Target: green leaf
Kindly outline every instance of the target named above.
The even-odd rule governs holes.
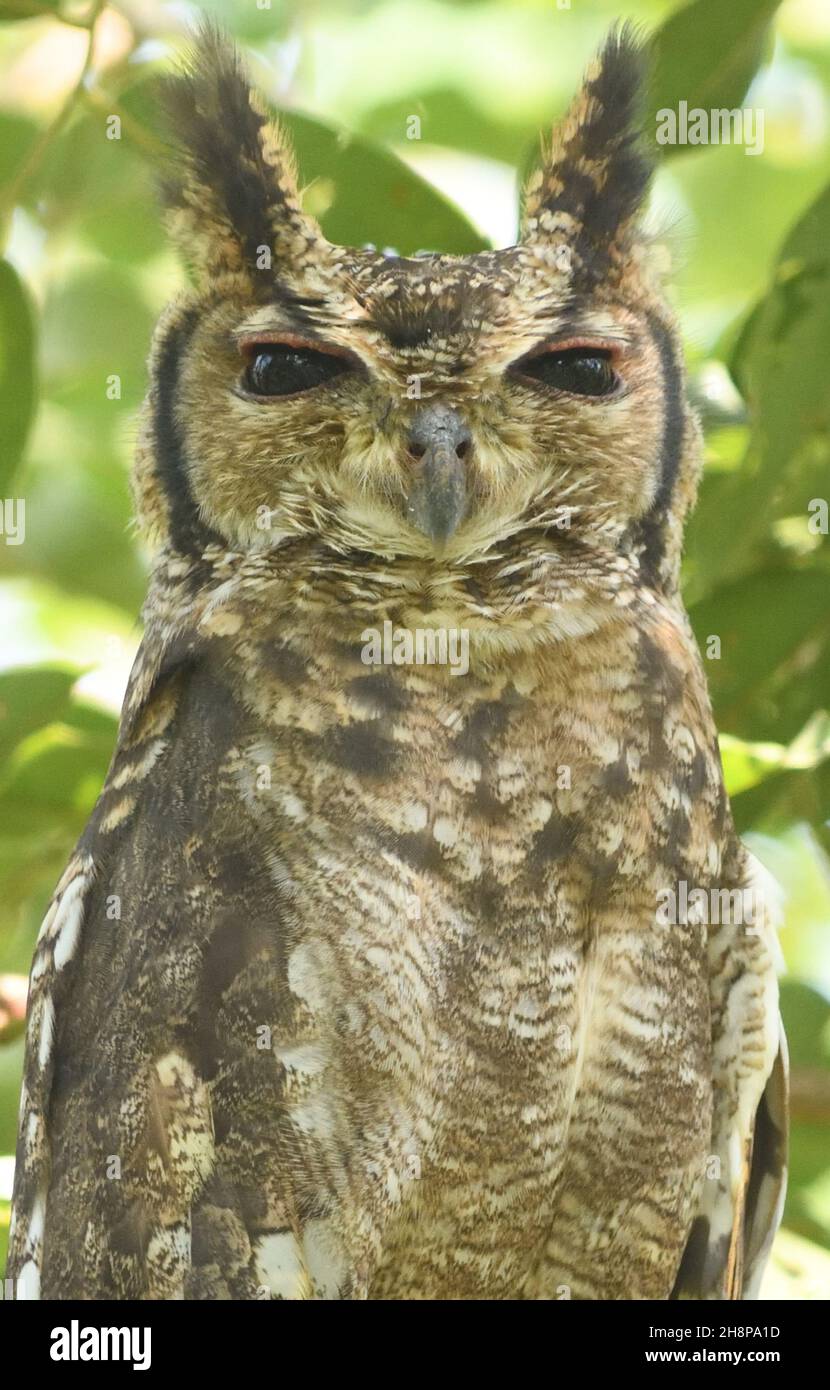
[[[0,763],[5,764],[13,748],[37,729],[64,718],[69,711],[72,688],[79,673],[60,668],[40,667],[21,667],[0,673]]]
[[[649,92],[650,130],[654,130],[657,111],[668,108],[677,111],[680,100],[704,110],[736,108],[740,106],[764,55],[772,18],[782,0],[695,0],[670,16],[655,34],[651,44],[652,68]],[[699,146],[674,144],[657,147],[668,157]]]
[[[827,601],[830,576],[820,568],[799,570],[770,566],[733,583],[719,587],[712,595],[690,607],[690,617],[700,646],[706,652],[709,637],[720,637],[720,657],[704,663],[719,726],[741,737],[764,742],[774,729],[778,737],[793,738],[815,709],[828,701],[822,665],[830,642],[830,608]]]
[[[811,822],[821,836],[821,822],[830,812],[830,802],[825,789],[825,782],[830,783],[830,714],[818,709],[788,746],[771,742],[752,742],[722,733],[719,738],[726,788],[731,800],[734,818],[739,834],[752,829],[782,831],[796,822]]]
[[[0,497],[8,494],[9,486],[21,459],[35,411],[36,400],[35,323],[29,296],[14,268],[6,261],[0,261]]]
[[[791,1068],[820,1065],[830,1072],[830,1002],[814,989],[803,983],[792,980],[781,984],[781,1010],[787,1033]]]
[[[59,0],[0,0],[0,22],[14,22],[23,19],[53,14],[58,10]]]
[[[32,118],[13,111],[0,111],[0,187],[11,181],[26,158],[31,147],[39,132],[39,126]]]
[[[748,846],[781,887],[783,894],[784,917],[780,938],[789,978],[793,981],[800,981],[821,993],[826,1009],[830,998],[830,943],[826,925],[830,917],[830,858],[823,850],[812,828],[803,822],[795,822],[774,835],[750,830],[745,836]],[[819,1049],[818,1034],[815,1029],[807,1038],[804,1053],[796,1053],[793,1065],[807,1065],[811,1049],[814,1061],[821,1050],[830,1064],[830,1031],[823,1037]]]
[[[41,167],[24,192],[27,207],[49,231],[71,230],[117,265],[141,263],[163,250],[166,243],[155,183],[156,163],[162,145],[150,128],[158,113],[158,72],[152,68],[123,65],[108,74],[107,94],[97,93],[79,108],[47,151]]]
[[[419,138],[426,143],[464,151],[513,165],[522,163],[532,142],[534,162],[539,160],[539,134],[532,121],[500,120],[467,93],[448,86],[423,91],[411,90],[362,113],[360,130],[375,141],[399,143],[406,139],[407,123],[412,115],[417,115],[422,123]]]
[[[759,1297],[763,1300],[812,1301],[825,1301],[830,1283],[830,1254],[815,1243],[782,1227],[774,1240],[769,1264],[764,1276]]]
[[[393,247],[404,256],[422,249],[438,250],[454,254],[466,254],[489,248],[487,241],[443,194],[391,152],[366,137],[336,127],[316,117],[295,111],[276,111],[276,115],[289,134],[295,148],[306,208],[318,219],[327,238],[344,246],[376,245]],[[122,98],[122,106],[131,116],[131,129],[125,132],[125,139],[140,149],[143,133],[149,144],[168,141],[169,133],[164,126],[158,94],[159,74],[151,72],[136,82]]]
[[[292,7],[272,0],[270,4],[258,6],[255,2],[240,5],[237,0],[201,0],[200,10],[216,19],[220,25],[237,39],[247,42],[276,42],[289,29],[294,18]]]
[[[7,775],[0,786],[0,815],[14,818],[15,827],[36,836],[57,825],[74,824],[80,817],[80,828],[95,804],[106,774],[112,750],[112,741],[108,738],[86,736],[69,725],[55,724],[40,730],[17,747]]]
[[[810,1237],[830,1244],[830,1201],[826,1109],[827,1099],[830,1094],[830,1004],[824,996],[800,981],[788,979],[781,984],[781,1011],[788,1042],[792,1083],[792,1118],[790,1140],[790,1177],[785,1220],[789,1226]]]
[[[24,1043],[21,1039],[10,1046],[0,1049],[0,1155],[9,1155],[14,1153],[16,1141],[17,1115],[23,1064]]]
[[[0,1275],[5,1268],[7,1256],[10,1218],[10,1203],[0,1198]]]
[[[830,189],[829,185],[787,237],[778,258],[769,292],[751,314],[739,338],[731,363],[732,373],[754,416],[754,444],[760,455],[759,483],[773,482],[810,434],[830,431]]]
[[[756,831],[779,836],[795,823],[809,823],[818,840],[830,851],[830,840],[825,827],[830,821],[830,763],[826,760],[818,766],[807,770],[776,770],[758,782],[732,794],[731,801],[734,820],[739,834]]]
[[[381,247],[393,247],[403,256],[424,249],[463,255],[487,249],[487,243],[463,214],[442,194],[390,152],[361,136],[348,134],[306,115],[291,111],[280,116],[294,141],[301,176],[306,189],[306,204],[319,220],[327,238],[345,246],[360,246],[368,242]]]
[[[738,794],[757,784],[775,772],[791,770],[811,770],[830,757],[830,714],[820,709],[811,718],[794,740],[787,746],[776,743],[750,742],[725,733],[720,736],[720,745],[727,790],[730,796]]]
[[[729,367],[749,405],[754,427],[743,466],[706,491],[689,532],[693,569],[712,578],[737,574],[751,562],[753,553],[774,519],[804,501],[807,478],[816,470],[808,452],[819,440],[825,452],[830,434],[830,189],[829,185],[792,229],[778,256],[769,291],[750,313],[737,340]]]
[[[139,405],[146,387],[146,356],[155,323],[136,273],[117,265],[97,263],[83,266],[59,280],[46,299],[43,312],[44,351],[43,356],[44,395],[72,410],[100,413],[110,419],[122,409]]]

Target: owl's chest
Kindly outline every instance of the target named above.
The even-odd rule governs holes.
[[[607,970],[624,978],[641,953],[667,977],[698,972],[701,938],[690,927],[668,932],[655,918],[665,886],[718,870],[719,845],[710,805],[693,792],[688,750],[675,731],[692,738],[675,713],[632,720],[629,700],[614,700],[580,672],[559,698],[522,696],[513,688],[473,687],[463,700],[441,686],[416,690],[383,674],[359,677],[327,697],[303,687],[268,705],[260,728],[239,753],[233,775],[246,812],[283,889],[291,941],[320,943],[321,976],[355,1000],[376,996],[394,1015],[454,1022],[473,1047],[504,1052],[506,1063],[567,1050],[566,1041],[594,980]]]
[[[491,709],[460,744],[451,719],[422,709],[420,723],[379,750],[368,737],[327,731],[316,763],[309,759],[307,735],[283,731],[280,777],[263,788],[256,814],[272,829],[274,858],[292,903],[286,975],[323,1061],[316,1076],[322,1128],[356,1146],[370,1181],[387,1197],[375,1296],[472,1296],[486,1286],[514,1296],[537,1262],[560,1203],[569,1200],[597,1234],[620,1225],[620,1193],[645,1182],[677,1220],[690,1173],[702,1164],[707,1124],[708,1008],[700,936],[694,929],[660,927],[656,914],[658,888],[678,869],[663,845],[663,789],[645,795],[618,771],[637,762],[617,733],[598,731],[597,748],[586,750],[584,732],[535,712],[525,720],[502,720]]]

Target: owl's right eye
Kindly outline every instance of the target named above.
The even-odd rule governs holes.
[[[327,383],[351,369],[351,360],[341,355],[283,343],[255,344],[247,350],[248,364],[242,376],[242,388],[252,395],[262,397],[288,396],[306,392]]]
[[[578,345],[561,347],[530,355],[517,364],[516,370],[522,377],[529,378],[550,389],[578,396],[599,397],[614,394],[621,384],[614,367],[612,353],[608,348]]]

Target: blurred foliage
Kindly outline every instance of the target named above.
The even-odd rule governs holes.
[[[707,427],[707,465],[687,545],[686,596],[706,663],[737,824],[785,890],[787,924],[781,938],[788,968],[781,995],[794,1066],[792,1173],[787,1213],[768,1292],[792,1298],[830,1294],[830,1085],[830,551],[825,527],[830,478],[830,14],[825,0],[559,0],[258,0],[215,0],[206,6],[246,48],[256,78],[283,111],[296,141],[307,203],[335,241],[465,253],[515,235],[517,177],[538,151],[538,132],[563,110],[581,70],[613,20],[629,18],[654,36],[650,107],[751,105],[765,113],[765,152],[750,158],[742,147],[663,146],[651,222],[670,248],[696,403]],[[128,472],[152,323],[183,275],[165,246],[153,194],[153,165],[165,136],[158,126],[153,89],[200,13],[196,5],[149,0],[0,0],[0,56],[5,72],[0,109],[0,497],[25,501],[25,544],[14,544],[7,510],[0,552],[0,980],[26,972],[43,909],[100,788],[115,736],[118,707],[136,642],[146,567],[129,529]],[[0,1040],[0,1268],[22,1052],[11,985]],[[121,138],[107,138],[117,115]]]

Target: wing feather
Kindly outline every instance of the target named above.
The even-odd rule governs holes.
[[[24,1079],[21,1094],[7,1274],[14,1282],[17,1299],[38,1299],[41,1295],[41,1281],[51,1173],[52,1146],[49,1123],[61,1022],[73,985],[73,964],[81,952],[91,904],[106,914],[106,898],[102,874],[111,864],[137,805],[142,785],[166,747],[185,669],[184,652],[188,644],[180,640],[169,643],[162,662],[151,658],[152,646],[146,643],[137,657],[126,699],[119,740],[101,796],[52,898],[40,928],[29,981]]]
[[[684,1299],[755,1299],[781,1213],[786,1188],[787,1128],[787,1053],[778,1011],[777,967],[778,963],[777,927],[780,916],[778,888],[754,858],[740,845],[737,881],[746,911],[740,922],[723,923],[711,936],[709,945],[713,1039],[713,1131],[711,1156],[698,1209],[680,1265],[672,1297]]]

